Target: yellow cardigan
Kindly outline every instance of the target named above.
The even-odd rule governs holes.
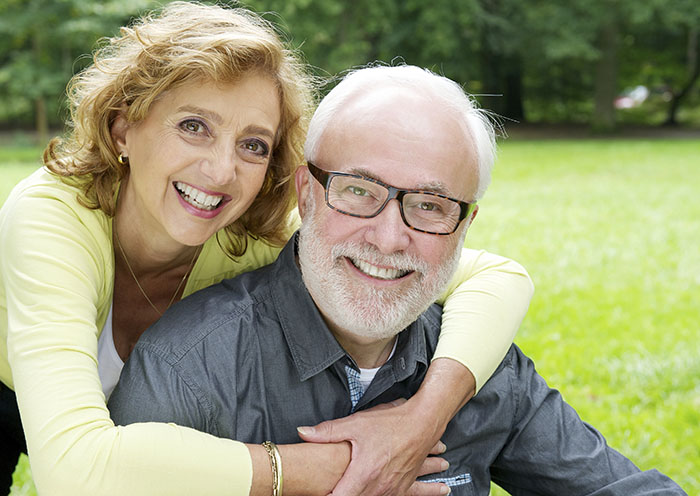
[[[55,495],[216,495],[247,495],[252,481],[252,464],[247,448],[240,442],[223,439],[172,424],[144,423],[115,428],[108,412],[97,372],[97,341],[112,301],[114,270],[111,220],[102,211],[83,208],[76,200],[76,190],[41,168],[15,187],[0,211],[0,380],[16,391],[35,483],[40,494]],[[504,355],[528,307],[533,289],[528,275],[519,264],[485,252],[465,249],[445,302],[443,329],[435,357],[450,357],[463,363],[475,374],[478,388],[488,379]],[[227,278],[274,261],[280,249],[252,239],[246,254],[235,262],[226,257],[213,237],[205,244],[185,288],[185,295]],[[297,217],[290,224],[290,234],[299,222]]]

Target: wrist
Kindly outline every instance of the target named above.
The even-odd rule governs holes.
[[[418,391],[403,407],[409,407],[412,419],[419,422],[425,428],[431,428],[436,434],[435,442],[441,436],[447,425],[454,416],[474,395],[476,386],[475,379],[470,370],[459,362],[448,358],[439,358],[432,361],[425,378]]]
[[[270,441],[265,441],[262,445],[267,453],[270,460],[272,479],[272,496],[282,496],[283,492],[283,483],[284,479],[283,476],[282,461],[280,453],[276,445]]]
[[[351,446],[349,442],[323,444],[311,443],[304,443],[278,446],[284,468],[284,496],[294,496],[298,495],[311,496],[317,495],[324,496],[330,494],[344,473],[351,459]]]

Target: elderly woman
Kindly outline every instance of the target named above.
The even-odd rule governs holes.
[[[0,212],[0,429],[5,489],[19,453],[27,448],[38,492],[51,495],[270,494],[272,489],[271,463],[263,447],[222,439],[170,424],[138,424],[115,428],[105,403],[136,340],[173,302],[208,285],[271,262],[297,224],[291,178],[300,160],[311,93],[303,65],[280,41],[273,28],[249,11],[175,2],[157,16],[143,18],[96,53],[94,64],[72,80],[69,93],[72,109],[72,131],[65,140],[52,140],[44,154],[44,167],[16,186]],[[406,404],[344,419],[336,431],[352,442],[352,464],[347,443],[303,443],[283,448],[287,493],[329,493],[345,470],[342,489],[347,493],[406,490],[451,416],[491,374],[509,344],[527,308],[532,289],[528,276],[516,263],[482,252],[464,251],[458,275],[446,299],[443,337],[424,388]],[[431,488],[421,494],[436,494],[445,488]]]

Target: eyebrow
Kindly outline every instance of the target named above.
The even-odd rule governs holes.
[[[433,181],[426,183],[420,183],[414,187],[406,189],[410,190],[431,192],[441,194],[450,197],[456,197],[442,181]],[[385,184],[389,184],[378,176],[367,169],[359,167],[360,168],[351,168],[348,172],[379,181]],[[401,190],[406,188],[397,188]]]
[[[204,117],[218,125],[223,125],[223,117],[217,113],[203,108],[191,105],[185,105],[178,108],[178,112],[191,113],[197,114]],[[275,133],[269,129],[258,125],[250,124],[243,129],[244,134],[245,133],[257,134],[269,137],[270,139],[274,141],[276,137]]]
[[[185,105],[178,108],[178,112],[193,113],[201,115],[214,122],[215,124],[220,125],[223,123],[223,119],[218,113],[199,107],[191,105]]]

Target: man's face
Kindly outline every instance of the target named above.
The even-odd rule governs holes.
[[[367,340],[388,338],[399,332],[416,319],[440,294],[451,277],[459,257],[465,233],[471,218],[465,219],[454,234],[440,236],[414,231],[403,223],[397,201],[391,200],[379,215],[369,219],[352,217],[332,210],[325,203],[323,186],[302,168],[297,175],[300,212],[303,218],[299,249],[299,258],[305,282],[315,302],[331,327],[338,327]],[[450,110],[440,103],[400,88],[374,89],[347,102],[323,135],[315,163],[322,169],[360,174],[399,188],[434,191],[465,201],[471,201],[477,188],[477,165],[471,141]]]

